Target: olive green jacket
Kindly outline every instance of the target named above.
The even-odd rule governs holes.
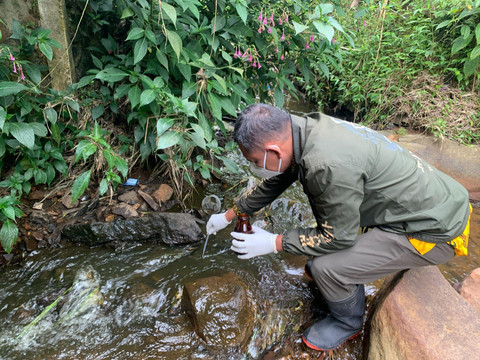
[[[420,240],[435,243],[446,242],[460,235],[466,226],[469,214],[469,194],[463,186],[399,145],[371,129],[322,114],[314,113],[302,117],[292,116],[294,163],[283,173],[270,179],[266,179],[247,196],[239,200],[236,205],[241,212],[251,214],[269,204],[294,182],[299,179],[308,198],[317,223],[317,228],[299,228],[286,231],[283,237],[283,249],[290,253],[316,256],[333,252],[353,246],[358,235],[360,227],[379,227],[383,230],[398,233],[403,233]]]

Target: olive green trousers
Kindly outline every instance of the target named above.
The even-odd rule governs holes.
[[[311,272],[320,291],[327,300],[336,302],[351,297],[358,284],[363,284],[374,281],[388,275],[402,270],[424,266],[441,264],[447,262],[455,256],[454,248],[446,243],[436,244],[430,251],[422,255],[416,250],[405,235],[391,233],[375,228],[368,232],[359,235],[354,246],[334,253],[312,258]]]

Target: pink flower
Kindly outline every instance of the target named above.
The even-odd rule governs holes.
[[[11,53],[10,52],[9,60],[14,61],[15,61],[15,59]]]
[[[19,65],[18,68],[19,72],[20,70],[21,76],[21,80],[25,80],[25,78],[22,67]]]
[[[332,44],[335,44],[335,38],[332,38]]]
[[[262,9],[258,18],[260,22],[261,21],[263,20],[262,11]]]
[[[252,65],[253,67],[257,67],[257,65],[255,61],[254,61]]]
[[[271,27],[269,27],[267,32],[269,33],[273,32],[272,31]]]
[[[280,58],[280,60],[284,60],[284,55],[283,52]]]
[[[267,25],[268,21],[266,17],[265,17],[263,21],[263,25]]]
[[[17,70],[15,62],[13,65],[13,73],[17,73]]]
[[[262,29],[260,26],[258,29],[258,33],[262,33]]]
[[[252,55],[249,55],[248,60],[250,62],[252,62]]]
[[[258,65],[258,69],[260,69],[262,67],[259,61]]]
[[[276,49],[276,53],[280,52],[279,51],[278,46]]]
[[[243,53],[242,57],[246,57],[248,54],[248,50],[246,50],[244,54]]]
[[[285,22],[288,23],[288,13],[285,18]]]
[[[308,40],[305,47],[307,50],[310,48]]]
[[[286,39],[285,38],[284,31],[282,31],[281,41],[282,40]]]
[[[283,24],[281,23],[283,23],[281,18],[278,19],[278,24],[281,25]]]
[[[314,37],[313,32],[310,37],[310,41],[313,42],[314,42]]]
[[[364,20],[363,26],[366,26],[367,24],[366,20]]]

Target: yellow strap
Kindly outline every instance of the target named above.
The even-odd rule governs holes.
[[[470,228],[470,220],[472,211],[473,209],[470,203],[470,213],[468,221],[466,226],[462,234],[456,238],[446,243],[454,247],[456,257],[457,256],[464,256],[468,255],[468,244]],[[435,243],[431,243],[425,242],[408,236],[410,242],[419,253],[423,255],[430,251],[435,245]]]

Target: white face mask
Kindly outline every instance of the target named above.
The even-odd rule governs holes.
[[[267,152],[265,150],[264,159],[264,163],[263,168],[259,167],[253,163],[250,163],[250,171],[257,176],[261,178],[269,179],[270,178],[278,175],[282,173],[280,170],[282,162],[282,159],[280,158],[278,169],[277,171],[274,171],[266,169],[265,166]]]

